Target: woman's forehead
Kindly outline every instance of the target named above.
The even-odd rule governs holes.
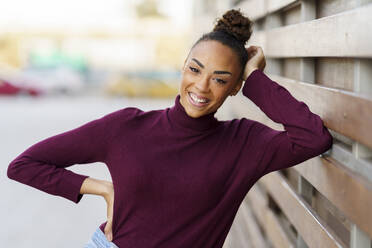
[[[205,66],[212,66],[235,67],[237,66],[238,60],[237,56],[231,48],[217,41],[211,40],[207,41],[203,41],[199,43],[191,50],[188,58],[189,62],[194,58],[201,62]]]

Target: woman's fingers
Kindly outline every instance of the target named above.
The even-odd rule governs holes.
[[[263,51],[261,47],[259,46],[251,46],[247,48],[246,49],[248,56],[248,60],[249,60],[254,57],[260,58],[263,57]]]
[[[107,240],[111,242],[113,237],[112,232],[112,221],[107,221],[106,225],[104,229],[105,237],[106,235]]]
[[[248,60],[252,58],[257,52],[255,47],[252,46],[246,49],[248,56]]]
[[[259,46],[251,46],[247,48],[246,49],[248,56],[248,60],[246,64],[244,73],[243,77],[246,79],[249,74],[255,69],[257,68],[263,71],[266,65],[266,63],[262,48]]]
[[[113,210],[113,203],[109,202],[108,201],[107,210],[107,221],[106,225],[104,229],[105,233],[106,236],[109,241],[112,241],[113,237],[112,230]]]
[[[105,198],[107,205],[107,221],[104,231],[106,238],[111,242],[113,238],[112,230],[113,212],[114,196],[114,192],[112,184],[110,184],[110,190],[108,190],[109,194],[107,194]]]
[[[255,46],[250,46],[247,48],[246,49],[248,53],[257,49],[257,47]]]

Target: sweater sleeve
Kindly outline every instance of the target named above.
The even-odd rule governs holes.
[[[284,127],[284,131],[279,131],[271,128],[259,122],[255,122],[252,132],[255,134],[255,140],[252,149],[258,149],[259,158],[258,171],[259,177],[271,172],[293,166],[311,158],[319,155],[330,149],[333,143],[333,138],[328,130],[324,125],[322,119],[316,114],[312,113],[304,102],[296,100],[289,91],[268,77],[261,70],[257,69],[248,76],[244,84],[242,91],[243,95],[251,100],[272,120],[277,123],[281,123]]]
[[[75,173],[65,168],[77,164],[83,164],[97,162],[104,162],[106,154],[108,138],[107,137],[107,124],[110,118],[111,114],[105,116],[87,123],[76,128],[45,139],[33,145],[15,158],[9,165],[7,171],[7,176],[11,179],[30,186],[50,194],[60,196],[77,203],[81,200],[82,196],[80,189],[83,182],[88,176]]]

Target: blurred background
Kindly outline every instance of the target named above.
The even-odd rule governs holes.
[[[0,94],[13,96],[24,95],[47,97],[53,95],[80,95],[92,92],[112,96],[127,96],[172,97],[177,90],[177,82],[179,75],[179,69],[190,43],[190,31],[192,24],[192,1],[146,0],[109,0],[103,4],[102,1],[73,1],[69,0],[64,2],[40,0],[32,1],[16,0],[3,5],[0,20]]]
[[[6,171],[8,164],[19,154],[33,144],[46,138],[77,127],[87,122],[119,109],[135,106],[144,110],[162,109],[173,105],[179,88],[180,70],[191,46],[201,34],[212,29],[215,19],[228,9],[238,8],[254,22],[253,33],[247,45],[262,46],[267,64],[265,72],[270,78],[286,88],[295,98],[306,103],[312,111],[320,116],[334,138],[334,144],[328,152],[293,167],[265,175],[254,185],[241,205],[223,248],[258,247],[315,247],[335,247],[372,248],[372,52],[372,0],[147,0],[114,0],[98,1],[14,0],[2,2],[0,10],[0,160],[2,171],[0,175],[0,203],[1,209],[0,246],[21,248],[38,247],[83,247],[98,226],[106,220],[106,205],[103,199],[93,195],[85,195],[78,204],[45,193],[7,178]],[[272,121],[240,92],[236,97],[228,98],[215,115],[220,120],[245,117],[259,121],[277,130],[284,130],[283,125]],[[111,181],[110,174],[103,163],[69,166],[70,170],[96,178]]]

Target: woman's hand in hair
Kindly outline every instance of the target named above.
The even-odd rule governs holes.
[[[248,77],[254,70],[259,69],[262,71],[263,71],[266,65],[266,63],[262,48],[259,46],[251,46],[247,48],[246,49],[246,50],[248,54],[248,60],[245,67],[244,74],[244,78],[242,79],[246,80]]]

